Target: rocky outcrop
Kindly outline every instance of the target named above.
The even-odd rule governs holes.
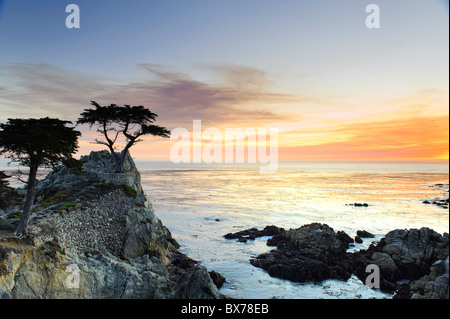
[[[127,156],[124,173],[114,173],[114,164],[108,152],[93,152],[89,155],[81,158],[83,165],[81,170],[62,166],[56,167],[38,186],[38,194],[26,239],[17,239],[9,232],[0,233],[0,298],[210,298],[223,298],[208,273],[207,269],[178,251],[179,245],[156,215],[142,190],[140,175],[131,158]],[[1,218],[15,226],[19,212],[10,212]],[[74,287],[75,277],[79,279],[78,286]]]
[[[267,236],[273,236],[279,234],[285,230],[283,228],[279,228],[273,225],[269,226],[266,226],[263,230],[259,230],[255,228],[253,228],[246,230],[241,231],[234,233],[229,233],[225,235],[224,234],[224,238],[229,239],[236,239],[240,242],[246,242],[249,240],[254,240],[257,238]]]
[[[395,230],[388,233],[385,237],[375,248],[387,255],[395,262],[396,268],[391,268],[385,267],[381,262],[379,265],[384,276],[389,277],[391,282],[405,280],[409,283],[405,285],[399,290],[402,296],[408,298],[448,298],[449,276],[448,267],[449,245],[449,234],[445,233],[442,235],[428,228],[420,228],[422,229],[399,230]],[[405,289],[409,289],[409,293],[405,293]]]
[[[448,248],[449,240],[448,234],[441,235],[428,228],[420,228],[422,229],[400,230],[395,230],[390,232],[385,236],[384,241],[381,245],[383,252],[391,256],[396,262],[399,269],[406,277],[406,279],[413,279],[426,274],[433,263],[438,260],[443,260],[448,256],[449,252]]]
[[[253,265],[265,269],[272,276],[297,282],[304,282],[311,281],[318,282],[327,279],[335,279],[346,280],[352,275],[347,269],[347,265],[342,262],[346,254],[346,250],[349,246],[348,240],[342,233],[338,234],[328,225],[314,223],[295,229],[286,230],[268,240],[268,246],[275,246],[278,248],[265,254],[260,255],[249,261]]]
[[[442,235],[428,228],[391,231],[377,243],[372,244],[368,249],[351,253],[346,251],[353,240],[346,233],[341,231],[336,232],[326,224],[313,223],[296,229],[282,230],[267,241],[267,245],[278,248],[250,260],[251,265],[265,269],[272,276],[297,282],[318,282],[328,279],[347,280],[353,273],[364,283],[367,277],[366,266],[375,264],[379,267],[381,291],[395,293],[395,298],[432,298],[441,299],[449,297],[449,236],[446,232]],[[373,234],[363,231],[358,231],[359,237],[373,237]]]
[[[449,299],[449,256],[444,260],[438,260],[431,266],[429,275],[425,275],[419,279],[412,282],[409,287],[409,291],[407,297],[410,297],[412,299],[442,299],[444,298]]]
[[[444,193],[444,196],[439,198],[429,199],[423,201],[423,203],[428,205],[432,204],[442,208],[445,209],[449,209],[449,184],[437,184],[429,186],[440,190]]]
[[[366,207],[370,206],[366,203],[352,203],[350,204],[346,204],[346,206],[362,207]]]

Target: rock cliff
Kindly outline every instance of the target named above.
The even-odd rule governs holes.
[[[114,173],[114,163],[107,151],[95,152],[81,158],[77,165],[62,165],[57,167],[42,181],[38,183],[37,197],[26,238],[19,239],[12,236],[12,229],[19,219],[20,205],[5,210],[0,217],[4,225],[0,233],[0,298],[196,298],[223,298],[214,284],[206,268],[178,251],[179,245],[155,214],[142,189],[139,172],[130,156],[125,159],[124,173]]]

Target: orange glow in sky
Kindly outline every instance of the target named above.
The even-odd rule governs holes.
[[[238,2],[201,0],[193,1],[113,1],[106,6],[95,1],[83,1],[81,27],[76,30],[66,28],[64,10],[53,1],[1,1],[0,38],[0,122],[6,122],[8,118],[36,118],[50,116],[75,122],[83,110],[90,107],[90,101],[95,100],[101,105],[142,105],[159,115],[155,124],[171,129],[184,128],[192,132],[193,121],[202,120],[202,129],[215,128],[223,132],[227,128],[278,128],[278,160],[286,161],[449,161],[449,53],[448,2],[433,0],[379,0],[381,27],[373,29],[366,26],[366,4],[359,1],[292,1],[288,0],[272,1],[247,0]],[[146,137],[131,149],[132,157],[143,160],[169,160],[171,149],[176,142],[169,139]],[[106,147],[90,143],[98,136],[95,128],[80,126],[81,133],[79,156]]]

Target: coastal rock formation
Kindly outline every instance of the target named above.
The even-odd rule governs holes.
[[[366,207],[370,206],[366,203],[352,203],[350,204],[346,204],[346,206],[362,207]]]
[[[114,174],[114,164],[108,152],[93,152],[81,158],[82,168],[58,166],[42,181],[38,184],[37,197],[26,238],[20,239],[14,237],[11,230],[0,230],[0,298],[223,298],[211,278],[206,268],[178,251],[179,245],[155,214],[142,189],[139,173],[129,155],[126,159],[124,173]],[[17,223],[19,211],[8,210],[0,217],[12,227]]]
[[[327,225],[316,223],[303,226],[297,229],[292,229],[284,231],[268,240],[267,245],[274,246],[278,248],[265,254],[260,255],[249,261],[253,265],[265,269],[272,276],[293,281],[300,282],[313,281],[317,282],[327,279],[334,279],[347,280],[351,275],[346,265],[341,263],[345,256],[346,250],[349,246],[348,239],[342,234],[337,234],[332,228]]]
[[[444,209],[449,209],[449,184],[437,184],[430,186],[431,187],[439,189],[444,193],[444,196],[440,198],[431,199],[427,200],[424,200],[423,203],[426,204],[430,205],[431,204],[435,205]]]
[[[440,260],[436,261],[430,268],[430,273],[414,281],[410,284],[409,291],[407,297],[410,297],[412,299],[442,299],[444,298],[449,299],[449,256],[444,261]]]
[[[368,249],[350,253],[346,251],[353,240],[344,232],[340,231],[336,232],[326,224],[313,223],[296,229],[282,230],[267,241],[267,245],[278,248],[250,260],[251,265],[265,269],[272,276],[297,282],[318,282],[328,279],[347,280],[353,273],[364,283],[367,277],[366,266],[374,264],[380,268],[380,282],[381,290],[386,292],[395,293],[394,298],[434,298],[438,299],[449,298],[449,236],[446,232],[442,235],[428,228],[404,230],[394,230],[389,233],[377,243],[373,243]],[[358,231],[359,237],[373,237],[373,234],[363,231]],[[232,234],[227,238],[233,238]]]
[[[234,233],[229,233],[225,235],[224,234],[224,238],[229,239],[238,239],[239,242],[247,242],[247,240],[254,240],[257,238],[265,236],[273,236],[279,234],[285,230],[272,225],[270,226],[266,226],[263,230],[259,230],[255,228],[253,228],[246,230],[241,231]]]
[[[388,276],[393,277],[391,281],[408,280],[409,284],[409,291],[406,295],[404,286],[400,291],[408,298],[449,298],[449,273],[448,268],[449,246],[449,234],[445,233],[442,235],[428,228],[420,228],[422,229],[396,230],[389,232],[376,248],[390,256],[395,263],[397,270],[393,270],[384,268],[380,265],[381,270]]]

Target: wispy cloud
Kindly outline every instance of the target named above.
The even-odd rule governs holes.
[[[218,84],[212,84],[193,79],[188,75],[175,71],[170,68],[151,64],[141,64],[140,67],[148,72],[148,80],[129,84],[120,87],[118,94],[121,99],[149,101],[150,107],[163,118],[178,126],[190,123],[195,119],[199,119],[210,125],[220,126],[226,124],[241,126],[245,125],[262,125],[276,121],[284,121],[292,118],[293,114],[284,114],[278,111],[272,104],[281,104],[287,100],[294,100],[293,96],[271,92],[268,88],[246,83],[243,79],[249,77],[248,73],[253,72],[254,83],[259,81],[254,74],[258,73],[260,77],[264,77],[264,72],[248,68],[242,68],[240,72],[235,68],[235,75],[227,79],[226,83]]]
[[[143,74],[141,78],[122,82],[72,71],[48,64],[16,64],[0,64],[0,122],[12,117],[35,117],[52,116],[75,121],[84,108],[90,107],[89,101],[94,100],[103,105],[114,103],[146,106],[159,115],[158,123],[170,129],[178,127],[192,128],[192,120],[202,120],[203,127],[231,128],[236,127],[240,128],[274,126],[280,129],[280,159],[317,160],[427,160],[448,159],[448,91],[430,88],[407,94],[380,96],[376,100],[352,101],[350,97],[327,97],[326,93],[320,96],[299,93],[295,94],[280,93],[275,90],[270,75],[261,70],[244,66],[211,64],[204,64],[196,66],[203,72],[209,72],[211,80],[197,80],[190,75],[167,66],[140,63],[137,68]],[[167,140],[150,139],[135,148],[135,152],[144,155],[151,149],[160,158],[167,158],[171,143]],[[88,127],[79,127],[83,134],[80,144],[85,152],[96,147],[88,143],[96,138],[95,130],[89,131]]]
[[[144,79],[118,84],[103,78],[79,73],[47,64],[7,64],[0,66],[0,109],[1,107],[0,120],[4,120],[8,117],[34,117],[52,115],[75,120],[80,112],[89,105],[89,100],[95,100],[102,104],[110,103],[144,105],[159,114],[165,125],[175,127],[190,124],[196,118],[213,125],[222,125],[226,123],[234,125],[255,124],[262,125],[276,121],[292,120],[293,114],[281,114],[273,105],[284,101],[293,100],[292,96],[270,92],[267,88],[253,85],[265,76],[264,72],[255,69],[234,67],[233,70],[227,70],[227,82],[219,86],[193,79],[188,75],[165,66],[149,64],[140,64],[139,68],[146,71]]]
[[[298,114],[280,112],[277,106],[297,100],[292,96],[273,92],[262,84],[265,73],[259,70],[242,67],[216,67],[215,71],[222,82],[214,84],[194,79],[186,73],[180,72],[170,67],[150,64],[141,64],[137,66],[145,75],[142,79],[121,83],[115,79],[108,79],[72,71],[48,64],[37,64],[17,63],[0,65],[0,121],[16,117],[39,117],[52,116],[75,122],[84,108],[90,107],[90,101],[94,100],[103,105],[112,103],[121,104],[144,105],[159,115],[158,124],[171,129],[178,127],[191,128],[193,120],[202,120],[203,126],[226,127],[261,127],[275,123],[288,122],[299,118]],[[157,143],[157,139],[148,139],[135,148],[135,152],[144,154],[151,149],[154,153],[156,145],[160,152],[159,157],[164,158],[169,152],[170,143]],[[84,154],[93,149],[102,148],[91,143],[99,134],[85,126],[81,126],[80,152]]]
[[[8,117],[32,117],[55,116],[73,120],[76,119],[77,114],[89,100],[100,95],[107,90],[107,86],[103,85],[101,79],[93,76],[89,76],[57,67],[49,64],[34,64],[19,63],[15,64],[6,64],[0,65],[0,85],[2,93],[0,96],[0,120],[4,121]]]

